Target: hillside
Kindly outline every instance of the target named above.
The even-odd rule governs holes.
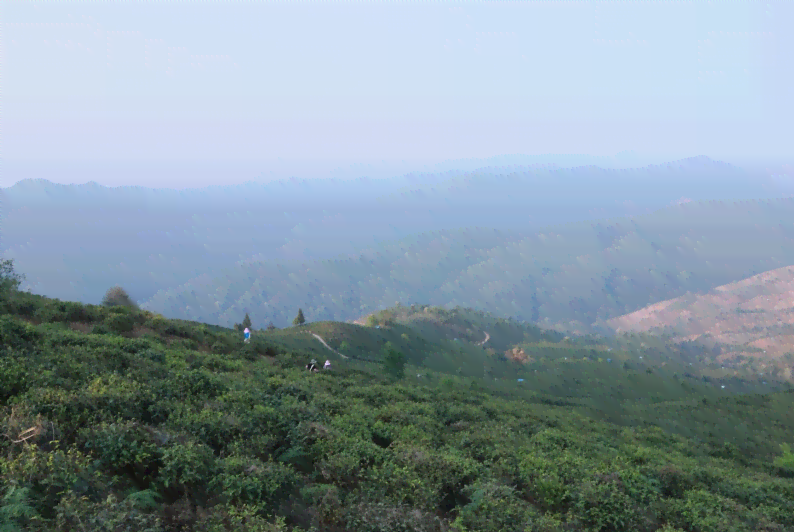
[[[637,331],[663,335],[672,342],[697,341],[712,346],[718,354],[716,361],[726,364],[754,363],[761,370],[791,379],[794,366],[794,267],[789,266],[765,272],[743,280],[717,287],[705,294],[691,294],[664,301],[607,322],[618,332]]]
[[[700,293],[769,269],[794,264],[794,198],[762,202],[690,202],[631,219],[614,219],[552,227],[535,234],[495,231],[486,227],[421,233],[408,238],[369,247],[356,256],[322,261],[243,261],[234,267],[196,277],[186,284],[160,292],[142,306],[171,317],[230,326],[248,312],[256,322],[288,325],[297,307],[301,307],[310,321],[347,321],[389,307],[397,301],[407,304],[418,300],[435,306],[477,308],[505,318],[509,316],[549,329],[574,334],[598,333],[606,336],[614,331],[605,321],[659,302],[690,293]]]
[[[247,345],[236,331],[120,307],[97,307],[17,293],[0,298],[0,405],[3,411],[0,524],[5,530],[58,531],[140,530],[373,532],[384,531],[633,531],[794,530],[794,456],[778,447],[794,432],[794,392],[739,396],[697,379],[672,379],[656,370],[671,362],[659,349],[646,369],[623,367],[623,382],[640,381],[620,399],[631,409],[609,423],[615,404],[602,401],[617,357],[638,358],[639,352],[611,353],[612,363],[597,356],[594,339],[554,340],[536,329],[466,310],[430,310],[428,318],[395,308],[379,328],[335,321],[256,333]],[[524,346],[545,361],[532,362],[556,378],[570,378],[573,363],[579,376],[575,393],[537,382],[537,391],[514,381],[519,361],[494,357],[493,365],[514,369],[499,381],[421,369],[429,378],[413,377],[420,368],[409,363],[403,377],[384,371],[382,364],[334,357],[309,331],[323,335],[330,344],[384,363],[382,345],[393,347],[402,339],[413,361],[449,345],[448,356],[457,357],[456,342],[487,353],[483,346],[444,337],[463,325],[488,327],[494,343],[507,343],[523,329]],[[321,353],[334,359],[334,370],[313,374],[302,369],[307,360]]]
[[[420,233],[457,232],[462,228],[487,228],[530,235],[554,226],[554,233],[564,233],[564,224],[602,219],[621,220],[660,209],[686,197],[696,202],[708,199],[743,200],[778,196],[779,185],[769,178],[703,156],[656,165],[619,169],[602,168],[575,157],[561,161],[569,166],[513,164],[462,170],[407,174],[385,179],[289,179],[273,182],[174,190],[137,187],[105,187],[93,182],[63,186],[41,179],[26,179],[0,191],[3,254],[16,257],[34,292],[85,303],[97,303],[108,286],[121,283],[137,302],[148,301],[159,292],[196,284],[204,275],[220,287],[228,269],[233,274],[229,298],[237,295],[238,273],[236,263],[253,261],[275,262],[298,276],[304,271],[296,265],[305,263],[311,272],[324,268],[323,261],[358,260],[369,248],[401,242],[401,257]],[[427,284],[419,285],[426,292],[411,294],[416,300],[477,306],[469,294],[456,301],[454,279],[470,265],[454,255],[449,277],[429,280],[445,286],[439,294],[432,294]],[[313,309],[312,298],[318,303],[313,319],[349,319],[334,316],[338,303],[319,299],[322,292],[303,287],[286,300],[298,303],[294,296],[313,296],[298,304]],[[400,299],[365,289],[360,291],[369,311]],[[512,308],[508,301],[504,308],[488,307],[489,311],[532,318],[530,309]],[[218,309],[209,306],[200,317],[201,321],[232,325],[212,315]],[[277,312],[261,317],[278,320],[279,296],[271,292],[268,302]],[[220,314],[246,300],[222,299]],[[374,276],[386,278],[387,270],[380,264]],[[462,245],[478,247],[461,233]],[[280,278],[267,291],[280,291]],[[339,300],[342,293],[326,293],[328,297]],[[329,306],[329,311],[320,316],[322,306]]]

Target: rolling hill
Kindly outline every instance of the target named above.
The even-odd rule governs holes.
[[[787,445],[794,430],[794,394],[782,383],[728,377],[723,381],[707,378],[708,367],[675,346],[652,347],[657,337],[573,338],[468,309],[393,308],[377,314],[367,324],[325,322],[255,333],[247,345],[238,332],[213,325],[183,321],[124,307],[99,307],[19,293],[0,296],[0,446],[4,459],[0,473],[0,525],[5,530],[101,532],[109,530],[229,532],[242,529],[266,532],[376,532],[386,530],[481,532],[641,532],[794,531],[794,456]],[[383,347],[404,350],[410,359],[403,376],[382,370]],[[313,374],[302,369],[308,358],[334,357],[334,370]],[[313,334],[351,356],[337,359]],[[510,359],[515,349],[527,351],[533,360]],[[492,367],[488,375],[475,376],[476,365]],[[501,356],[486,344],[510,348]],[[692,373],[670,372],[680,365]],[[491,338],[478,346],[484,330]]]
[[[715,359],[722,363],[746,361],[758,361],[758,367],[791,379],[794,366],[794,267],[789,266],[772,270],[738,281],[717,287],[705,294],[690,294],[658,303],[608,321],[617,332],[639,331],[662,335],[674,342],[697,340],[716,349],[720,353]]]
[[[689,202],[637,217],[568,224],[532,234],[495,231],[487,227],[421,233],[405,239],[369,247],[354,257],[317,261],[243,261],[234,267],[196,277],[186,284],[157,293],[143,307],[176,318],[231,325],[248,312],[255,321],[287,325],[294,315],[295,307],[302,307],[309,321],[347,321],[401,303],[420,301],[436,306],[477,308],[505,318],[509,316],[549,329],[576,334],[613,334],[608,320],[687,293],[703,293],[715,287],[794,262],[794,198],[767,201],[729,202]]]
[[[202,275],[217,278],[240,262],[252,259],[283,264],[357,258],[369,247],[405,239],[422,232],[452,231],[476,226],[530,234],[551,226],[596,219],[616,218],[652,212],[687,197],[695,202],[710,199],[730,201],[775,197],[781,189],[774,180],[707,157],[696,157],[638,168],[608,169],[585,163],[583,158],[568,159],[569,168],[550,164],[485,166],[471,170],[408,174],[386,179],[291,179],[275,182],[176,190],[135,187],[106,187],[93,183],[60,185],[41,179],[27,179],[0,190],[0,222],[3,228],[2,255],[15,257],[34,292],[73,301],[98,302],[109,285],[123,285],[137,302],[147,301],[159,291],[174,289]],[[429,293],[417,299],[430,302]],[[517,314],[510,307],[506,315]]]

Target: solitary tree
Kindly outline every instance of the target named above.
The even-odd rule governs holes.
[[[295,317],[293,321],[293,325],[301,325],[306,322],[303,314],[302,309],[299,308],[297,316]]]
[[[125,290],[119,286],[114,286],[107,291],[102,301],[102,305],[111,307],[114,306],[122,306],[134,309],[138,308],[137,304],[133,302]]]
[[[252,324],[249,316],[247,312],[242,322],[242,327],[245,328],[251,328]]]
[[[405,365],[407,360],[406,356],[394,348],[390,341],[384,347],[384,367],[387,374],[394,380],[401,380],[404,376]]]
[[[14,261],[13,259],[9,259],[0,261],[0,296],[8,294],[17,290],[25,276],[20,274],[15,273],[13,265]]]

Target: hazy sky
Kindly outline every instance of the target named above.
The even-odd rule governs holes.
[[[409,3],[405,2],[89,3],[2,3],[2,187],[25,177],[43,177],[56,181],[182,187],[192,179],[207,184],[300,173],[322,177],[343,167],[350,176],[373,164],[405,172],[410,167],[454,159],[491,157],[506,154],[586,154],[607,157],[629,149],[650,160],[704,155],[729,161],[790,158],[794,143],[792,85],[794,69],[794,1],[688,2],[555,2]]]

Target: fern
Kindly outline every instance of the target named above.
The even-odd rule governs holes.
[[[127,497],[133,504],[135,508],[143,510],[160,508],[157,499],[161,497],[159,494],[151,490],[142,490],[132,494]]]
[[[0,509],[0,532],[12,532],[21,531],[25,529],[22,525],[27,522],[38,516],[37,512],[29,503],[29,488],[20,487],[16,485],[12,485],[8,491],[3,497]]]
[[[788,444],[784,443],[779,445],[783,452],[782,456],[778,457],[774,460],[774,465],[778,467],[794,470],[794,453],[792,453]]]

